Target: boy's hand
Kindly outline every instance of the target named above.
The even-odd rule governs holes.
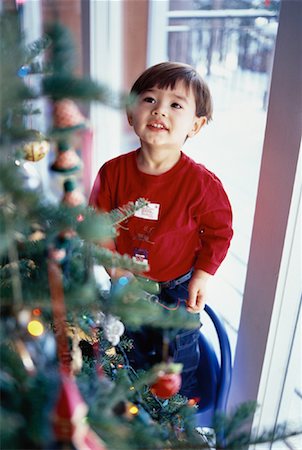
[[[195,270],[191,279],[189,283],[188,288],[189,297],[187,301],[187,311],[191,313],[197,313],[201,312],[204,308],[206,300],[206,290],[207,282],[211,275],[206,272],[202,270]]]
[[[134,277],[133,273],[125,269],[117,268],[107,268],[106,270],[108,274],[113,281],[115,281],[121,277],[124,276],[130,279],[134,278]]]

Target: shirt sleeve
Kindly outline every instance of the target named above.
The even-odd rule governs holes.
[[[202,199],[199,211],[197,214],[197,218],[200,228],[200,246],[194,267],[206,271],[213,276],[226,256],[233,235],[232,222],[232,210],[229,200],[219,179],[213,173],[209,181],[206,186]]]
[[[110,185],[108,181],[106,164],[100,168],[93,185],[91,193],[89,199],[89,205],[92,206],[98,210],[103,212],[107,212],[111,211],[114,207],[112,202],[112,198],[110,189]]]
[[[112,197],[110,189],[110,185],[106,174],[107,170],[106,163],[99,171],[94,182],[91,193],[89,199],[89,205],[101,212],[110,212],[114,207],[112,201]],[[103,247],[115,252],[116,248],[115,241],[112,238],[102,241],[102,247]]]

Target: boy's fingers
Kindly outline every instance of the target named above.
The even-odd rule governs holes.
[[[187,309],[189,312],[196,313],[201,312],[204,307],[204,295],[197,291],[192,291],[190,292],[189,293],[189,297],[187,301]]]
[[[199,312],[203,310],[205,305],[205,296],[202,294],[200,293],[197,295],[196,308]]]
[[[187,307],[193,308],[196,304],[196,302],[197,290],[189,287],[188,292],[189,296],[187,302]]]
[[[198,312],[197,304],[197,300],[198,292],[196,289],[192,289],[192,288],[188,290],[189,296],[187,302],[187,306],[186,308],[188,312],[192,313],[196,314],[194,313]]]

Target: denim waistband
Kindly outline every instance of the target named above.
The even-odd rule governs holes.
[[[183,275],[175,279],[169,281],[163,282],[159,282],[159,284],[161,288],[172,289],[190,279],[192,275],[193,271],[193,269],[190,270],[190,271]]]

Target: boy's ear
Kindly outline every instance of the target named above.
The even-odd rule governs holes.
[[[127,109],[127,110],[126,112],[129,125],[131,126],[133,125],[133,121],[131,111]]]
[[[203,126],[207,123],[207,119],[206,116],[201,116],[203,117],[196,117],[193,124],[191,131],[188,133],[188,137],[192,137],[198,133]]]

